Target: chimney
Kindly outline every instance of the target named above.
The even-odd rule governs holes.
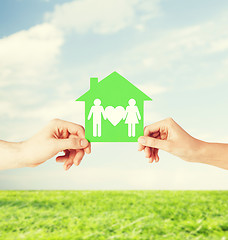
[[[92,89],[96,87],[98,83],[98,78],[90,78],[90,89]]]

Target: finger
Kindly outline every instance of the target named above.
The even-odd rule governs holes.
[[[87,147],[83,150],[88,154],[92,153],[91,152],[91,144],[92,143],[88,142],[88,147]],[[76,136],[72,134],[68,137],[71,138],[76,138]],[[84,138],[83,137],[83,139],[84,139]]]
[[[56,143],[56,148],[57,146],[58,151],[62,151],[66,149],[83,149],[87,147],[88,147],[89,143],[86,139],[82,138],[74,137],[70,137],[72,138],[64,139],[55,139]]]
[[[63,138],[64,139],[69,137],[70,135],[70,134],[67,129],[63,129],[59,138]]]
[[[155,138],[159,137],[160,133],[161,132],[154,132],[154,133],[147,135]],[[143,145],[139,143],[138,147],[138,151],[141,151],[145,149],[145,145],[144,147]],[[146,128],[145,127],[145,129],[146,129]],[[146,135],[145,134],[145,136],[146,136]]]
[[[64,169],[67,170],[73,165],[73,160],[76,154],[76,150],[71,150],[69,156],[69,158],[65,161],[64,165]]]
[[[156,122],[158,123],[155,123],[145,127],[144,130],[144,135],[147,136],[148,136],[152,133],[158,133],[160,132],[161,122]]]
[[[73,164],[73,162],[69,162],[69,163],[66,164],[68,165],[64,165],[64,168],[66,171],[70,169],[70,168]]]
[[[82,150],[77,150],[77,152],[75,156],[73,161],[76,166],[78,166],[82,160],[85,154],[86,153]]]
[[[154,132],[149,135],[149,136],[154,138],[158,138],[160,134],[160,132]]]
[[[91,143],[89,141],[89,146],[88,147],[84,149],[85,153],[90,154],[91,152]]]
[[[64,161],[68,160],[70,152],[69,150],[64,150],[65,155],[59,156],[56,157],[56,162],[66,162]]]
[[[154,160],[154,150],[155,149],[151,148],[151,155],[149,159],[149,163],[152,163]]]
[[[153,160],[153,154],[154,148],[150,148],[150,158],[151,156]]]
[[[84,127],[83,127],[80,125],[75,124],[77,125],[77,131],[74,133],[71,134],[76,134],[78,136],[82,138],[85,138],[85,131]],[[72,128],[71,130],[73,130]]]
[[[169,125],[171,121],[172,122],[173,122],[175,121],[171,118],[167,118],[167,119],[162,120],[145,127],[144,130],[144,135],[149,136],[151,133],[160,132],[161,128],[163,128]]]
[[[58,119],[55,119],[51,121],[52,126],[53,126],[55,130],[57,126],[58,129],[67,129],[70,134],[73,134],[78,136],[82,138],[86,137],[85,136],[85,132],[84,127],[83,127],[80,125],[70,122]]]
[[[144,152],[145,150],[145,156],[146,158],[150,158],[151,156],[151,148],[149,147],[145,147],[145,148]]]
[[[156,147],[155,152],[155,162],[158,162],[159,160],[158,151],[159,151]]]
[[[155,148],[152,148],[152,156],[154,162],[155,159]]]
[[[156,138],[160,135],[160,132],[158,131],[152,133],[151,134],[149,130],[150,126],[146,126],[144,129],[144,135],[146,136],[150,136]],[[141,151],[145,148],[143,145],[139,144],[139,146],[138,150]]]
[[[73,160],[76,153],[76,150],[68,150],[69,153],[67,158],[66,158],[65,162],[63,166],[65,170],[68,170],[73,164]]]
[[[154,159],[154,158],[151,154],[151,157],[149,159],[149,163],[153,163]]]
[[[56,162],[57,162],[61,163],[66,161],[67,159],[68,161],[68,157],[64,156],[60,156],[56,157]]]
[[[138,146],[138,151],[141,151],[145,149],[145,145],[144,147],[143,145],[139,143]]]
[[[162,140],[150,137],[142,136],[140,138],[139,136],[138,142],[141,144],[145,146],[161,149],[169,152],[170,150],[170,142],[166,140]]]
[[[83,126],[70,122],[66,122],[64,121],[67,126],[69,133],[73,135],[77,135],[79,137],[84,139],[85,137],[85,130]],[[88,154],[92,153],[91,152],[91,144],[89,144],[88,147],[85,148],[85,152]]]

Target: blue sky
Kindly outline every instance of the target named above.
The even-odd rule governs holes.
[[[19,0],[17,1],[2,1],[0,12],[0,138],[9,141],[21,141],[31,136],[46,124],[50,120],[57,117],[82,124],[84,123],[83,105],[73,101],[88,89],[90,76],[97,76],[100,80],[112,72],[117,71],[152,97],[154,101],[146,104],[145,123],[149,124],[167,117],[172,117],[192,135],[206,141],[228,142],[228,114],[226,110],[228,82],[228,1],[212,1],[118,0],[39,1]],[[228,189],[228,176],[226,171],[206,165],[187,163],[162,151],[159,164],[148,164],[142,153],[137,153],[137,144],[123,144],[101,143],[93,145],[93,154],[85,158],[81,166],[72,168],[69,172],[64,172],[61,165],[55,163],[54,159],[37,168],[0,171],[0,189]]]

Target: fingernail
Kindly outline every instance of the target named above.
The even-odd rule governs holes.
[[[86,148],[85,151],[87,154],[90,154],[91,152],[89,148]]]
[[[143,137],[139,137],[138,142],[144,145],[146,142],[145,138]]]
[[[67,171],[71,166],[71,164],[68,164],[65,169]]]
[[[88,145],[88,141],[86,139],[82,139],[81,141],[81,145],[82,147],[86,147]]]
[[[80,164],[80,160],[78,160],[73,163],[77,166]]]

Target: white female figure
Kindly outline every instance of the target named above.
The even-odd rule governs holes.
[[[137,106],[135,106],[136,102],[134,99],[130,99],[128,103],[129,103],[129,107],[128,105],[126,109],[126,113],[125,117],[126,119],[125,123],[128,124],[128,136],[131,137],[135,137],[135,124],[138,124],[141,119],[141,117]]]

